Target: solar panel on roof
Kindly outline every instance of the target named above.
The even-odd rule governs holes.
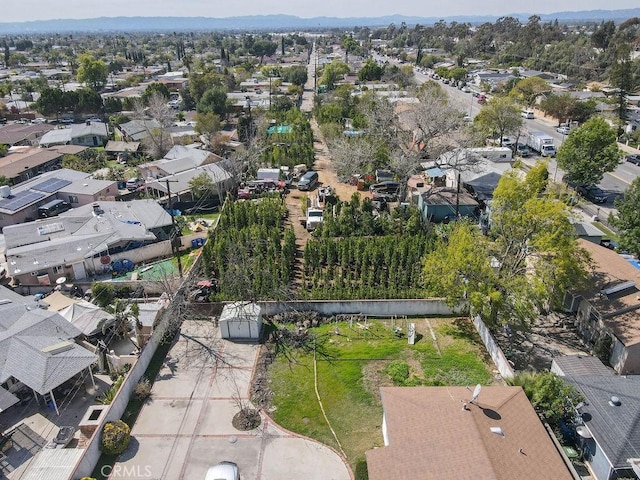
[[[55,178],[51,178],[40,183],[33,187],[33,189],[49,193],[53,193],[68,185],[72,183],[71,181],[62,179]]]
[[[0,208],[2,208],[11,211],[16,211],[20,209],[29,204],[41,199],[41,198],[45,197],[45,194],[28,190],[28,191],[19,192],[12,196],[7,198],[0,201]]]

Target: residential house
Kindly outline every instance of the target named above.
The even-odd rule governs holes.
[[[15,146],[37,146],[40,137],[41,137],[48,132],[55,129],[54,125],[44,124],[17,124],[12,124],[0,126],[0,145]]]
[[[484,386],[472,402],[472,392],[466,387],[384,387],[380,389],[383,408],[382,431],[384,447],[365,452],[369,480],[437,479],[441,480],[470,478],[488,480],[495,479],[560,480],[573,478],[561,454],[520,387],[500,386]]]
[[[56,198],[57,192],[75,181],[89,179],[89,174],[68,169],[61,169],[42,174],[13,187],[0,187],[0,228],[28,221],[32,221],[38,218],[38,207]]]
[[[0,296],[3,300],[0,304],[0,392],[14,393],[24,388],[29,388],[37,395],[47,395],[51,400],[53,408],[58,409],[53,390],[87,368],[91,376],[90,367],[98,359],[94,353],[84,348],[74,340],[81,336],[80,331],[57,313],[44,310],[32,298],[23,297],[0,285]],[[15,396],[0,395],[6,403],[0,406],[0,411],[17,402]]]
[[[156,120],[150,119],[145,120],[133,120],[119,125],[118,130],[123,139],[128,142],[136,142],[141,141],[150,135],[151,131],[161,128],[161,125]]]
[[[576,234],[580,238],[586,240],[599,246],[605,236],[604,232],[591,223],[586,221],[578,221],[572,223]]]
[[[103,147],[108,140],[109,136],[107,126],[104,122],[95,122],[87,121],[86,123],[80,124],[74,124],[67,128],[51,130],[41,137],[39,142],[41,146],[47,147],[55,145],[78,145],[88,147]]]
[[[123,202],[100,201],[70,210],[56,217],[5,227],[4,231],[8,274],[20,285],[30,287],[40,286],[46,288],[63,276],[68,280],[83,280],[89,277],[109,272],[111,263],[123,259],[138,263],[169,255],[171,251],[171,240],[175,235],[170,215],[155,201],[146,199]]]
[[[114,315],[103,310],[98,306],[83,299],[69,297],[60,291],[57,291],[45,297],[40,303],[47,306],[47,310],[57,312],[64,318],[81,331],[85,337],[90,337],[94,335],[99,334],[106,328],[114,324],[115,320]]]
[[[13,185],[19,184],[45,172],[60,169],[64,155],[69,154],[76,154],[85,150],[85,147],[73,146],[65,146],[48,148],[28,147],[10,147],[8,155],[0,158],[0,174],[7,178]]]
[[[189,84],[188,76],[186,71],[171,71],[157,76],[156,82],[163,84],[171,91],[178,91],[183,89],[188,88]]]
[[[491,90],[498,88],[505,84],[510,80],[518,78],[518,77],[509,72],[501,72],[489,70],[482,70],[475,73],[472,81],[477,87],[481,87],[483,84],[487,84]]]
[[[468,193],[463,190],[459,192],[453,189],[440,187],[437,187],[424,192],[418,196],[417,205],[420,211],[422,219],[426,222],[447,222],[458,217],[466,217],[475,218],[479,212],[479,203]]]
[[[640,373],[640,291],[637,287],[640,283],[640,271],[632,260],[625,258],[614,251],[581,238],[579,245],[589,252],[594,262],[594,273],[591,280],[590,288],[580,292],[571,292],[566,294],[564,303],[566,310],[576,314],[576,325],[578,330],[587,341],[594,345],[599,342],[607,342],[611,338],[612,346],[609,361],[617,373],[623,375]]]
[[[640,376],[617,376],[596,358],[587,356],[560,356],[553,359],[552,370],[577,389],[584,399],[578,406],[576,413],[577,424],[573,429],[575,439],[594,480],[612,480],[620,478],[638,478],[640,474],[640,390]]]
[[[177,202],[194,202],[196,199],[191,190],[191,181],[202,174],[208,175],[215,187],[213,195],[208,198],[206,203],[212,202],[216,204],[221,204],[229,191],[233,189],[235,185],[235,179],[228,166],[228,162],[221,162],[208,164],[163,177],[147,183],[146,188],[153,195],[158,198],[163,198],[168,196],[168,187]]]
[[[169,150],[162,159],[142,164],[138,166],[142,178],[149,179],[157,179],[176,174],[199,167],[221,161],[221,157],[211,152],[200,149],[177,145]]]
[[[86,179],[76,180],[61,188],[56,193],[56,198],[66,201],[74,208],[86,205],[92,204],[96,201],[100,200],[115,201],[119,194],[116,181],[106,180],[98,180],[91,178],[84,178]]]
[[[140,142],[129,142],[109,140],[105,147],[105,152],[113,157],[118,157],[123,155],[134,154],[138,152],[140,146]]]
[[[463,182],[462,186],[474,199],[478,201],[480,205],[486,205],[493,197],[493,193],[502,177],[502,175],[496,172],[491,172]]]

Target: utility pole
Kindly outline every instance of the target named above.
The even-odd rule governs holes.
[[[170,187],[170,179],[165,179],[166,184],[168,197],[168,205],[171,218],[174,235],[177,235],[177,232],[174,214]],[[173,240],[177,237],[171,236],[171,244],[172,252],[177,261],[178,269],[180,278],[183,278],[183,269],[182,267],[179,249]]]

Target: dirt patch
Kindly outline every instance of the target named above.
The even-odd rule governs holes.
[[[376,361],[370,361],[363,366],[362,371],[362,379],[365,390],[371,394],[376,400],[377,404],[381,404],[380,388],[394,386],[392,380],[384,371],[389,362],[384,360],[380,360]]]
[[[304,219],[302,207],[307,197],[314,197],[317,193],[317,189],[310,192],[303,192],[293,188],[285,197],[288,214],[285,227],[293,226],[296,239],[297,254],[294,269],[294,284],[299,287],[301,280],[302,264],[303,260],[302,255],[307,242],[311,239],[311,235],[304,226]],[[355,186],[339,182],[333,166],[327,145],[315,119],[310,121],[314,137],[314,147],[316,154],[314,170],[318,172],[320,186],[331,186],[334,190],[336,196],[343,201],[348,201],[357,190]],[[359,192],[364,197],[370,196],[370,192]]]
[[[572,315],[554,312],[550,314],[538,317],[530,329],[520,328],[502,328],[495,331],[494,335],[505,355],[517,371],[532,370],[540,371],[549,370],[552,362],[555,357],[567,355],[586,355],[591,349],[581,338],[580,334],[574,324],[575,319]]]

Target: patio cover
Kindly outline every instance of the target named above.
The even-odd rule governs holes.
[[[71,304],[59,311],[59,314],[65,318],[85,335],[90,336],[100,332],[104,326],[109,326],[114,323],[115,317],[111,314],[103,310],[99,307],[91,303],[84,300],[76,300]]]
[[[15,404],[19,402],[19,399],[12,394],[8,391],[1,387],[0,388],[0,412],[4,411]]]
[[[494,171],[485,175],[483,175],[472,180],[464,182],[465,186],[471,187],[477,200],[484,201],[492,198],[495,189],[502,176]]]
[[[48,306],[47,310],[52,311],[58,312],[64,309],[73,304],[76,300],[65,295],[58,291],[56,291],[51,294],[43,298],[42,302],[47,304]]]
[[[52,339],[52,337],[14,336],[11,340],[4,371],[20,381],[39,394],[45,395],[97,361],[98,357],[94,354],[71,340],[61,339]]]

